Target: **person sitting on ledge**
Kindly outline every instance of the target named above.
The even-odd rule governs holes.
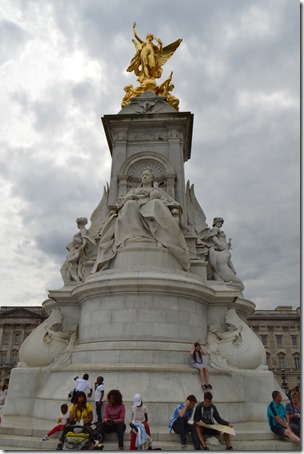
[[[202,349],[200,343],[196,342],[197,343],[194,343],[193,347],[190,352],[190,354],[192,358],[192,367],[198,369],[200,373],[201,383],[201,387],[204,389],[211,389],[213,388],[211,384],[209,384],[209,373],[208,368],[205,363],[204,365],[203,359],[203,355],[204,357],[207,353]],[[205,378],[206,383],[204,385],[204,376]]]
[[[284,406],[281,402],[282,402],[282,394],[276,390],[272,392],[272,402],[268,405],[267,410],[267,417],[269,426],[271,431],[276,434],[281,436],[285,436],[289,438],[293,443],[300,443],[300,439],[291,429],[289,425],[286,421],[286,410]]]

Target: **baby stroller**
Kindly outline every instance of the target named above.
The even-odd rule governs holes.
[[[85,426],[79,425],[74,425],[76,426],[71,426],[71,430],[67,433],[64,439],[62,449],[65,450],[102,450],[104,446],[99,442],[91,438],[89,433]]]
[[[147,433],[144,424],[136,424],[130,423],[131,431],[135,433],[136,434],[136,438],[135,445],[138,451],[139,450],[150,450],[152,445],[152,439]]]

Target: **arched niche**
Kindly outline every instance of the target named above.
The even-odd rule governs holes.
[[[122,166],[118,175],[118,191],[119,197],[124,195],[132,188],[138,186],[141,180],[141,174],[145,168],[150,168],[152,171],[159,186],[164,189],[175,199],[175,188],[176,174],[173,167],[169,161],[161,155],[157,153],[149,151],[137,153],[128,158]]]

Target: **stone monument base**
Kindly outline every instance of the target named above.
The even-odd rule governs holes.
[[[201,387],[198,371],[188,366],[168,364],[143,364],[139,365],[130,363],[111,364],[103,363],[89,364],[85,363],[66,367],[59,370],[48,370],[40,368],[27,369],[23,368],[16,368],[12,370],[9,392],[5,402],[4,415],[24,416],[29,415],[36,418],[49,419],[56,418],[60,405],[68,401],[68,394],[73,388],[75,384],[73,378],[77,375],[81,376],[85,372],[89,373],[92,382],[99,375],[104,376],[105,394],[111,389],[119,389],[122,393],[126,408],[126,420],[131,419],[131,409],[134,394],[140,392],[149,412],[149,421],[151,425],[167,425],[176,405],[184,400],[190,394],[194,394],[200,403],[203,399],[204,392]],[[267,371],[260,371],[251,372],[243,371],[235,372],[219,371],[209,368],[210,382],[213,386],[212,392],[214,400],[222,416],[232,422],[266,421],[266,408],[271,399],[271,394],[274,389],[278,389],[284,394],[271,372]],[[92,402],[95,416],[95,407],[93,397],[87,400]],[[185,350],[185,345],[181,345],[181,350]]]
[[[206,262],[193,259],[189,273],[184,271],[166,249],[155,245],[129,245],[117,252],[112,268],[88,277],[85,282],[49,292],[50,299],[42,304],[50,316],[26,342],[23,352],[35,352],[40,345],[44,345],[45,328],[51,323],[53,313],[62,314],[62,332],[68,332],[73,324],[80,326],[76,344],[68,343],[62,355],[43,367],[25,367],[32,356],[27,353],[18,367],[12,370],[9,389],[4,408],[4,415],[29,416],[46,419],[56,418],[61,403],[68,402],[68,394],[75,387],[74,377],[89,373],[92,386],[99,375],[104,376],[105,394],[111,389],[120,389],[127,408],[127,422],[130,417],[134,393],[140,393],[149,410],[149,420],[152,425],[167,425],[175,407],[190,394],[195,394],[199,402],[203,400],[203,392],[198,371],[191,367],[190,351],[194,342],[206,339],[208,325],[215,325],[220,332],[228,310],[237,311],[238,317],[236,322],[242,335],[240,342],[232,345],[228,352],[231,361],[250,360],[246,367],[240,365],[224,368],[209,367],[210,382],[213,387],[212,393],[223,417],[233,422],[266,421],[266,408],[274,389],[279,388],[272,373],[266,370],[260,370],[259,348],[265,352],[259,340],[250,338],[255,335],[244,322],[254,309],[253,303],[243,298],[241,292],[217,281],[206,281]],[[147,247],[149,251],[150,267],[145,262]],[[253,365],[258,357],[258,366]],[[135,264],[135,255],[139,260]]]

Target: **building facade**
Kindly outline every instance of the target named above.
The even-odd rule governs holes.
[[[248,325],[261,340],[265,348],[269,370],[273,372],[278,382],[283,389],[287,390],[300,385],[301,381],[301,349],[300,351],[301,331],[300,307],[294,310],[291,306],[279,306],[273,310],[257,310],[252,316],[248,317]]]
[[[8,386],[11,370],[11,369],[17,365],[19,361],[19,351],[23,342],[30,333],[48,317],[42,307],[31,306],[27,307],[13,306],[9,307],[3,306],[0,309],[0,389],[4,383]]]

